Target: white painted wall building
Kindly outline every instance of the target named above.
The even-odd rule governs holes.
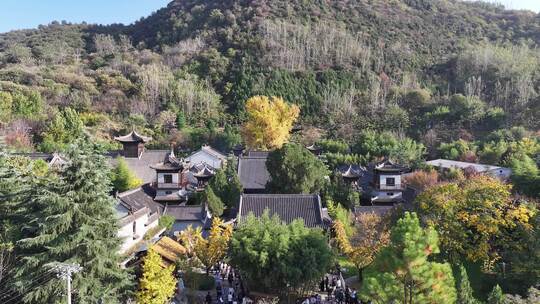
[[[443,159],[437,159],[435,160],[427,161],[426,164],[433,167],[444,169],[459,169],[464,170],[470,168],[477,172],[477,173],[484,174],[497,178],[503,181],[505,181],[509,179],[513,171],[509,168],[502,167],[491,165],[481,164],[466,162]]]

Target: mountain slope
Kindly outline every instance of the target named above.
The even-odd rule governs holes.
[[[540,55],[536,48],[540,42],[540,15],[525,11],[509,11],[491,4],[450,0],[222,0],[178,0],[132,25],[97,26],[54,23],[37,29],[0,34],[0,90],[32,100],[40,96],[44,113],[31,117],[17,106],[4,121],[9,129],[21,119],[32,128],[32,141],[40,144],[48,122],[62,106],[68,105],[87,115],[100,115],[101,122],[86,117],[86,124],[99,136],[110,139],[111,134],[135,124],[158,137],[157,145],[165,144],[171,135],[167,126],[175,126],[175,116],[182,117],[200,133],[199,127],[235,125],[243,119],[243,101],[256,94],[278,95],[301,106],[302,123],[328,129],[328,136],[350,139],[361,129],[392,130],[420,140],[434,132],[438,141],[480,138],[497,129],[521,126],[531,130],[540,129]],[[196,135],[190,144],[195,145],[212,134]],[[465,94],[463,99],[453,94]]]

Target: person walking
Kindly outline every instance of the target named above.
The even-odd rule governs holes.
[[[228,301],[228,304],[233,304],[233,295],[230,291],[227,297]]]
[[[358,304],[357,293],[356,289],[353,288],[352,292],[351,293],[351,303],[354,304]]]
[[[212,297],[210,293],[211,292],[208,292],[205,299],[205,303],[208,304],[212,304]]]
[[[325,286],[325,290],[328,291],[329,287],[329,279],[328,275],[326,275],[324,281]]]
[[[232,271],[230,271],[228,275],[228,281],[230,286],[233,286],[233,281],[234,279]]]
[[[222,287],[220,283],[218,283],[216,287],[216,293],[218,298],[222,298],[220,297],[224,294],[223,293]]]

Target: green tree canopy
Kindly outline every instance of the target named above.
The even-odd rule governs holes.
[[[500,286],[498,284],[494,286],[493,290],[489,293],[488,298],[487,304],[503,304],[505,303],[504,296],[503,292]]]
[[[203,203],[207,203],[209,209],[214,216],[221,216],[223,213],[224,209],[224,205],[220,198],[217,196],[210,185],[208,185],[202,194],[201,201]]]
[[[21,299],[25,302],[55,303],[63,297],[63,283],[59,280],[51,280],[32,288],[35,276],[44,272],[51,263],[57,262],[78,263],[83,267],[83,271],[73,277],[73,284],[77,301],[84,302],[93,302],[100,298],[109,303],[117,303],[125,296],[131,285],[128,273],[119,267],[120,259],[119,252],[120,240],[117,236],[118,228],[114,207],[115,201],[110,195],[109,169],[102,151],[95,145],[88,143],[88,139],[82,139],[69,146],[65,156],[69,161],[61,169],[55,178],[41,181],[43,184],[37,192],[29,192],[31,204],[20,208],[26,208],[27,218],[22,236],[15,244],[19,260],[14,286],[25,297]],[[19,203],[28,203],[21,200]]]
[[[313,286],[326,272],[332,264],[332,254],[325,237],[319,229],[309,229],[304,226],[301,220],[297,220],[287,226],[276,216],[270,217],[267,209],[259,219],[250,213],[233,236],[230,252],[231,261],[247,279],[247,281],[256,283],[258,287],[268,291],[278,292],[289,291],[298,291],[304,288]]]
[[[43,134],[43,141],[40,147],[44,152],[51,152],[63,150],[76,139],[82,135],[84,126],[82,121],[76,111],[70,108],[67,108],[62,111],[57,113],[53,120],[50,123]]]
[[[391,242],[389,246],[382,249],[371,266],[367,270],[361,292],[364,297],[371,299],[377,304],[390,303],[401,303],[408,304],[412,303],[425,304],[433,303],[444,304],[454,304],[457,298],[454,280],[450,265],[446,263],[430,262],[429,256],[439,253],[438,238],[437,232],[431,228],[423,229],[416,214],[406,212],[404,217],[400,219],[391,231]]]
[[[271,178],[266,188],[279,193],[302,193],[306,194],[319,192],[325,184],[325,178],[329,173],[324,164],[308,150],[297,144],[290,143],[285,145],[281,148],[270,153],[267,160],[266,164]]]
[[[480,304],[480,301],[474,298],[473,291],[472,287],[471,287],[467,272],[463,265],[459,265],[458,269],[454,273],[456,284],[456,289],[458,298],[456,304]]]
[[[133,189],[142,185],[143,181],[136,176],[130,169],[127,164],[124,158],[118,158],[117,163],[115,167],[112,172],[112,178],[113,187],[116,191],[123,192],[128,190]]]
[[[209,185],[224,204],[230,208],[236,205],[242,192],[242,186],[239,179],[238,175],[235,169],[236,167],[236,162],[234,158],[228,160],[226,168],[217,171],[214,177],[210,181]]]

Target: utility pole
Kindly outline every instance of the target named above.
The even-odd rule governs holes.
[[[58,277],[63,279],[66,280],[67,284],[67,304],[71,304],[71,277],[73,273],[77,273],[81,271],[82,267],[78,264],[58,263],[53,268],[54,271],[57,272]]]

